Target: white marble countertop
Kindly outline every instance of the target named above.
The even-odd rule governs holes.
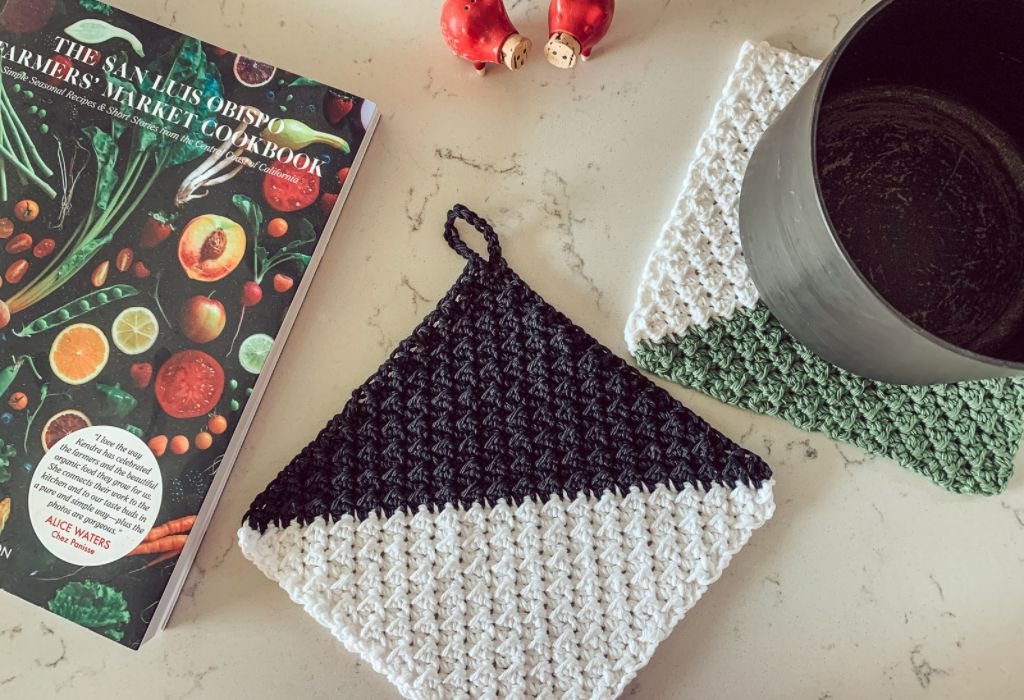
[[[170,624],[156,640],[134,654],[8,596],[0,598],[0,696],[9,697],[397,698],[389,683],[344,649],[239,554],[235,531],[250,500],[310,438],[453,282],[463,262],[441,241],[441,225],[449,205],[460,200],[487,216],[502,234],[507,258],[541,294],[623,356],[622,330],[646,256],[672,203],[693,149],[743,40],[758,38],[820,57],[870,3],[859,0],[632,0],[621,3],[611,32],[591,62],[567,73],[548,66],[536,52],[524,73],[493,69],[483,80],[447,52],[438,31],[438,2],[373,2],[369,0],[116,0],[114,4],[173,27],[375,99],[383,109],[380,129]],[[659,650],[625,695],[650,700],[697,698],[1019,697],[1024,682],[1024,473],[1012,481],[1007,494],[988,499],[953,496],[891,463],[674,387],[669,390],[725,433],[765,457],[776,472],[778,511]],[[520,30],[542,43],[546,33],[546,1],[505,0]]]

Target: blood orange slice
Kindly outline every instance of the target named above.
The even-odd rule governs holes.
[[[82,411],[68,409],[54,414],[45,424],[41,433],[41,440],[44,451],[48,451],[62,438],[76,431],[93,425],[90,420]]]
[[[266,63],[262,63],[246,57],[239,55],[235,58],[233,69],[236,79],[243,85],[247,87],[259,87],[265,85],[270,82],[276,71],[275,67]]]
[[[173,418],[194,418],[208,414],[215,408],[223,393],[225,377],[222,367],[215,359],[206,353],[196,350],[185,350],[172,355],[161,367],[156,378],[154,389],[157,400],[163,410]]]

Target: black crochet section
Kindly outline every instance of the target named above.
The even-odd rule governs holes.
[[[545,302],[504,261],[496,234],[486,222],[459,204],[449,214],[444,238],[469,261],[455,285],[369,381],[355,391],[345,407],[254,501],[244,520],[263,533],[271,522],[281,526],[350,514],[360,519],[373,510],[387,517],[399,509],[505,501],[546,500],[553,494],[626,492],[633,486],[737,484],[758,486],[772,475],[763,460],[735,445]],[[490,257],[486,260],[467,247],[454,227],[458,217],[467,220],[486,237]]]

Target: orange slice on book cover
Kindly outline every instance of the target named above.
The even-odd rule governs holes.
[[[81,323],[72,325],[60,332],[51,346],[49,357],[50,365],[55,375],[67,384],[76,385],[85,384],[98,376],[108,361],[110,352],[109,345],[106,337],[100,329],[91,324]]]
[[[8,497],[0,501],[0,534],[2,534],[5,527],[11,511],[11,499]]]

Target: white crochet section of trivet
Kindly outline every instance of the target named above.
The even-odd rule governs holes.
[[[614,698],[647,662],[660,642],[722,572],[732,557],[773,514],[772,481],[759,487],[714,485],[706,492],[688,485],[681,491],[666,487],[571,500],[554,496],[542,505],[529,500],[514,508],[501,501],[495,507],[421,509],[414,515],[400,512],[387,519],[371,516],[360,521],[348,515],[332,524],[320,519],[307,526],[272,527],[264,534],[244,526],[238,535],[243,553],[341,641],[386,676],[407,698]]]
[[[714,320],[730,318],[738,306],[752,308],[759,299],[741,252],[738,225],[738,203],[742,180],[751,154],[762,134],[818,66],[819,61],[774,48],[766,43],[745,43],[741,48],[739,59],[713,115],[711,125],[703,135],[672,214],[664,228],[647,263],[635,303],[624,334],[631,353],[644,341],[657,342],[667,337],[680,335],[693,325],[705,327]]]

